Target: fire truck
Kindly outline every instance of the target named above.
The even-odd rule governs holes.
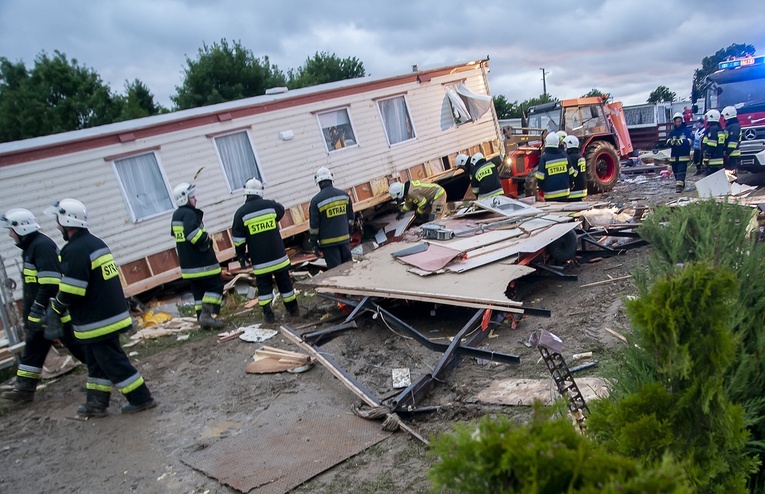
[[[708,76],[704,82],[705,108],[721,110],[727,106],[733,106],[737,109],[738,119],[742,128],[740,147],[741,155],[740,168],[747,171],[765,172],[765,56],[756,56],[723,61],[718,64],[718,70]]]

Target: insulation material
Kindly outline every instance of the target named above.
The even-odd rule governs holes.
[[[720,170],[703,178],[695,183],[698,195],[701,198],[720,197],[730,195],[731,191],[728,179],[725,170]]]

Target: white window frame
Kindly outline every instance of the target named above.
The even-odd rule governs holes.
[[[119,157],[111,160],[112,168],[125,205],[130,215],[132,223],[139,223],[171,213],[176,209],[176,207],[166,174],[159,155],[156,151],[151,151],[147,152],[138,152],[134,154]],[[127,191],[117,168],[117,161],[143,156],[143,155],[152,154],[162,177],[164,186],[170,200],[171,207],[167,210],[155,213],[138,219],[129,200]]]
[[[260,164],[261,162],[252,138],[249,128],[245,129],[239,129],[224,133],[214,135],[212,138],[212,142],[224,179],[230,194],[232,195],[244,189],[244,184],[235,189],[231,187],[231,182],[217,144],[217,138],[243,133],[246,133],[255,161],[255,165],[260,177],[261,182],[265,185],[267,182],[264,172]]]
[[[381,122],[389,147],[397,146],[412,141],[417,140],[417,133],[408,101],[407,94],[399,94],[388,97],[382,98],[375,100],[378,112],[380,116]],[[395,143],[390,143],[390,138],[388,134],[384,116],[380,107],[381,102],[395,99],[402,98],[404,99],[404,104],[412,131],[412,137]]]
[[[327,154],[329,154],[355,148],[359,146],[359,140],[350,110],[350,105],[342,106],[320,111],[315,113],[316,120],[319,130],[320,137],[325,147]],[[322,115],[336,112],[341,110],[345,111],[355,139],[355,144],[338,149],[329,149],[327,141],[324,135],[324,128],[323,128],[319,117]]]

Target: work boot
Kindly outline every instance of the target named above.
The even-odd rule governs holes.
[[[684,185],[676,185],[676,193],[682,193],[684,190]]]
[[[295,317],[299,316],[299,308],[296,300],[291,300],[293,301],[287,302],[285,303],[285,307],[287,310],[290,316]]]
[[[263,318],[265,323],[274,323],[275,321],[275,316],[270,304],[263,306]]]
[[[13,389],[2,393],[0,397],[18,403],[27,403],[33,401],[38,380],[22,377],[17,377]]]
[[[144,402],[140,404],[135,404],[129,403],[123,406],[121,409],[122,414],[133,414],[156,407],[158,402],[153,398],[149,398],[149,400]]]
[[[198,319],[199,324],[201,325],[203,329],[221,329],[225,326],[223,322],[218,320],[213,317],[214,310],[214,306],[211,304],[203,304],[202,310]]]
[[[86,396],[86,403],[78,407],[76,412],[79,417],[87,418],[91,417],[96,418],[104,417],[108,415],[107,409],[109,405],[111,393],[110,392],[88,389]]]

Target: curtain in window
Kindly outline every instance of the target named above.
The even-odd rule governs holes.
[[[250,141],[246,132],[217,137],[215,140],[223,165],[230,189],[232,191],[243,188],[246,181],[253,177],[261,180],[254,154]]]
[[[172,210],[173,206],[163,177],[158,166],[154,153],[150,153],[114,161],[115,166],[126,195],[126,199],[135,218],[137,220],[162,212]]]
[[[468,89],[464,82],[456,86],[456,91],[462,98],[473,120],[478,120],[487,112],[488,112],[492,105],[492,99],[490,96],[474,93]]]
[[[378,103],[390,145],[413,138],[414,134],[404,96],[380,101]]]
[[[459,94],[457,92],[455,85],[446,86],[446,93],[451,105],[455,120],[458,123],[463,123],[471,120],[471,116],[469,111]]]

